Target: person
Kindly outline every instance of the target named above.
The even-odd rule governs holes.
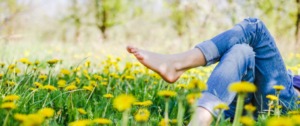
[[[182,74],[189,69],[200,66],[208,66],[217,62],[219,62],[211,74],[207,82],[208,90],[202,93],[202,97],[198,99],[197,104],[198,106],[196,112],[197,118],[197,124],[202,125],[210,125],[213,120],[213,116],[216,117],[219,111],[214,111],[213,108],[221,103],[228,103],[230,108],[229,110],[225,111],[226,117],[234,117],[236,100],[236,94],[229,92],[226,88],[224,91],[224,87],[228,87],[232,82],[247,81],[256,84],[257,90],[255,93],[249,93],[245,100],[245,104],[251,103],[256,106],[258,111],[263,111],[268,109],[268,99],[265,97],[270,94],[275,94],[274,85],[283,85],[285,89],[281,90],[280,99],[280,103],[285,110],[293,109],[297,104],[294,102],[298,100],[299,90],[293,86],[293,76],[291,71],[286,70],[286,66],[273,38],[263,22],[257,18],[246,18],[231,29],[220,34],[195,46],[195,48],[183,53],[167,55],[142,50],[132,46],[127,46],[127,51],[135,56],[139,62],[156,72],[166,81],[173,84],[180,76]],[[256,110],[255,117],[257,117],[258,113]]]

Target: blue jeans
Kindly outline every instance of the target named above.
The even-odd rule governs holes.
[[[231,29],[220,34],[210,40],[205,41],[197,45],[196,48],[199,48],[203,53],[206,59],[207,66],[219,62],[213,71],[207,82],[208,90],[203,92],[203,96],[198,101],[198,106],[206,108],[209,111],[215,116],[217,116],[219,112],[213,110],[215,106],[223,102],[230,104],[230,109],[224,112],[227,117],[234,117],[236,101],[236,94],[228,91],[227,87],[234,82],[246,81],[254,83],[258,90],[254,93],[249,93],[245,101],[245,104],[251,103],[257,107],[257,110],[261,112],[268,109],[268,100],[265,96],[271,94],[275,95],[275,89],[273,89],[273,85],[283,85],[286,89],[282,90],[280,96],[280,104],[283,106],[284,110],[292,109],[299,106],[294,102],[298,99],[298,94],[292,85],[292,75],[287,71],[281,55],[276,45],[275,41],[262,21],[256,18],[246,18]],[[258,116],[257,112],[255,112],[255,116]]]

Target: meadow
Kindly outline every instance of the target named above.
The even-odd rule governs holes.
[[[189,121],[194,117],[196,105],[196,99],[201,96],[201,92],[207,88],[206,82],[217,63],[208,67],[202,67],[191,69],[184,73],[176,83],[172,84],[166,82],[157,74],[148,69],[139,63],[133,56],[126,53],[118,54],[103,50],[98,50],[98,53],[73,54],[67,58],[55,59],[55,55],[69,55],[66,50],[73,50],[69,48],[64,49],[56,47],[49,49],[40,47],[35,49],[36,51],[30,50],[14,51],[14,53],[5,53],[0,66],[1,70],[0,79],[0,102],[1,106],[0,117],[0,124],[7,126],[15,126],[19,125],[24,126],[60,126],[67,125],[74,126],[103,125],[126,126],[156,126],[179,125],[181,126],[190,124],[197,126]],[[225,119],[223,112],[216,117],[212,125],[226,126],[232,125],[237,126],[242,125],[249,126],[253,125],[260,126],[289,126],[300,125],[299,118],[299,110],[291,111],[287,113],[280,113],[280,106],[277,104],[280,99],[274,94],[270,94],[270,110],[263,111],[255,123],[252,114],[255,110],[255,106],[239,104],[248,111],[248,114],[241,117],[236,117],[239,122],[231,122],[230,119]],[[291,69],[296,75],[299,69],[300,54],[290,53],[285,59],[288,69]],[[249,83],[249,89],[239,88],[241,83],[236,83],[227,88],[234,92],[238,92],[239,96],[246,93],[255,91],[255,86]],[[216,108],[222,110],[228,109],[228,105],[224,103]],[[279,90],[284,89],[279,86],[273,90]],[[8,45],[7,52],[11,52]],[[37,58],[42,55],[43,59]]]

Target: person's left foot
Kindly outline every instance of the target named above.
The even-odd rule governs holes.
[[[177,61],[172,57],[168,55],[166,55],[150,52],[138,49],[138,48],[131,46],[127,46],[127,48],[126,48],[128,52],[134,54],[138,61],[150,69],[154,71],[160,75],[164,80],[170,83],[174,83],[180,76],[186,70],[181,70],[177,69],[176,64]]]

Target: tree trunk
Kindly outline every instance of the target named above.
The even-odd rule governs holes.
[[[296,0],[297,4],[298,11],[297,14],[296,30],[296,35],[295,33],[296,37],[296,43],[299,43],[300,31],[299,33],[300,25],[300,1],[299,3],[300,0]]]

